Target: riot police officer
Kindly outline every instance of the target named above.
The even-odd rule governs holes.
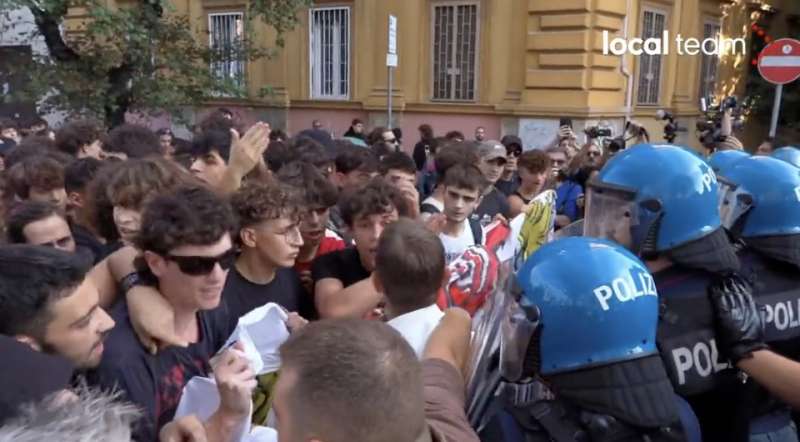
[[[525,350],[524,364],[518,379],[504,379],[499,396],[504,410],[511,414],[518,428],[484,432],[481,440],[526,441],[668,441],[699,440],[699,428],[687,404],[682,406],[673,390],[656,347],[656,335],[659,304],[654,280],[643,263],[627,250],[612,242],[594,238],[574,237],[561,239],[543,246],[524,263],[516,277],[521,294],[520,304],[525,311],[538,311],[539,326],[528,342],[515,342],[505,346]],[[504,355],[503,360],[515,359]]]
[[[722,168],[719,175],[723,181],[720,211],[723,224],[735,238],[742,240],[745,246],[740,253],[742,264],[742,275],[752,288],[755,301],[763,310],[764,339],[775,352],[792,359],[800,360],[800,170],[787,161],[762,156],[740,159]],[[755,413],[758,417],[751,422],[751,434],[773,433],[772,440],[798,441],[788,406],[776,401],[769,401],[765,391],[758,389],[752,391],[753,402],[758,404]]]
[[[791,146],[787,146],[776,149],[771,156],[778,159],[788,162],[796,167],[800,168],[800,149]]]
[[[712,305],[707,295],[707,287],[720,276],[739,270],[738,257],[721,224],[719,212],[719,186],[713,170],[700,156],[686,148],[670,145],[640,144],[616,155],[587,186],[587,208],[584,229],[584,236],[609,238],[623,245],[642,258],[653,275],[660,298],[659,322],[657,340],[662,359],[676,392],[690,403],[700,422],[703,439],[709,441],[748,440],[749,420],[748,404],[743,402],[745,392],[737,371],[719,357],[714,334]]]
[[[719,174],[720,170],[728,166],[739,159],[748,157],[751,155],[746,152],[739,150],[723,150],[721,151],[717,151],[710,156],[707,160],[708,164],[711,166],[715,173]]]

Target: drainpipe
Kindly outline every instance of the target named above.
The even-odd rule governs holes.
[[[627,120],[631,119],[632,110],[633,88],[633,74],[630,67],[629,68],[626,53],[621,56],[621,63],[620,70],[622,74],[626,79],[625,111]],[[628,26],[629,24],[629,17],[631,13],[631,6],[632,0],[626,0],[626,15],[623,24],[623,37],[627,42],[629,34]]]

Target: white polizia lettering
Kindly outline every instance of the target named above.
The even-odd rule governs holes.
[[[657,296],[657,294],[652,276],[646,273],[639,273],[635,276],[631,274],[615,279],[610,283],[595,288],[593,292],[601,307],[605,312],[610,309],[610,302],[614,299],[621,303],[628,302],[633,300],[642,296]]]
[[[723,363],[719,361],[719,355],[715,340],[697,342],[693,347],[680,347],[672,349],[672,354],[673,362],[678,379],[678,385],[685,385],[686,381],[687,373],[693,370],[697,375],[704,378],[730,367],[730,363]]]

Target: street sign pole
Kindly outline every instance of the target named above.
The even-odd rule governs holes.
[[[393,86],[393,67],[389,66],[388,69],[388,89],[387,93],[388,97],[387,96],[388,108],[388,118],[387,120],[388,128],[391,129],[393,128],[392,114],[393,102],[392,92]]]
[[[387,99],[387,127],[392,130],[393,126],[393,70],[398,66],[397,47],[397,17],[393,15],[389,15],[388,28],[388,41],[387,62],[388,76]]]
[[[783,89],[783,85],[791,83],[800,78],[800,41],[794,39],[784,38],[770,43],[760,52],[758,60],[758,69],[761,76],[767,81],[776,85],[774,101],[769,130],[769,137],[776,137]]]
[[[781,100],[782,98],[783,84],[778,84],[776,87],[773,107],[770,126],[769,135],[772,139],[776,136],[778,120],[779,120]]]

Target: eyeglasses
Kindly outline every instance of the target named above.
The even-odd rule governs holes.
[[[507,151],[507,155],[512,156],[516,158],[520,157],[522,153],[522,150],[518,149],[508,149]]]
[[[202,276],[207,275],[212,272],[218,263],[222,270],[228,270],[234,263],[236,259],[236,250],[230,249],[224,253],[215,257],[191,256],[179,256],[168,254],[165,258],[176,263],[182,272],[187,275],[194,276]]]
[[[600,157],[602,153],[594,151],[590,151],[588,152],[587,153],[588,157],[592,158],[596,157]]]
[[[390,139],[384,139],[384,142],[392,144],[397,144],[397,140],[396,138],[392,138]]]
[[[299,224],[294,224],[281,231],[267,231],[270,233],[275,235],[282,236],[285,241],[289,244],[292,244],[293,242],[302,241],[302,237],[301,233],[299,229]]]

